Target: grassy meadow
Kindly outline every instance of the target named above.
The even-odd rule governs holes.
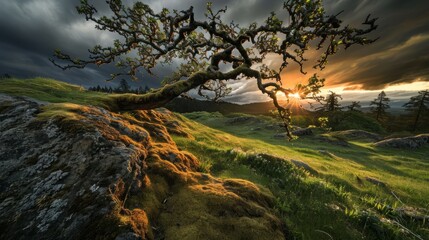
[[[224,115],[219,113],[194,112],[185,114],[175,114],[175,118],[194,138],[173,135],[174,140],[180,149],[193,153],[200,161],[200,171],[222,178],[241,178],[257,184],[262,188],[270,190],[276,198],[275,209],[277,214],[286,224],[290,232],[298,239],[429,239],[428,211],[429,207],[429,145],[415,150],[376,148],[372,140],[364,138],[348,138],[339,132],[331,131],[321,128],[313,128],[314,135],[300,137],[293,141],[273,136],[281,132],[274,118],[266,116],[258,116],[239,114]],[[5,79],[0,81],[0,93],[18,96],[25,96],[55,104],[48,105],[40,114],[50,116],[49,113],[66,114],[76,106],[70,107],[69,103],[106,107],[110,101],[107,94],[86,91],[80,87],[44,78],[34,79]],[[299,168],[291,160],[306,164],[309,168]],[[245,119],[235,123],[233,119]]]
[[[230,124],[231,118],[247,116],[234,114],[225,117],[218,113],[194,112],[179,116],[196,140],[191,140],[180,137],[175,137],[176,144],[197,155],[202,163],[202,170],[221,177],[243,178],[269,188],[278,198],[278,211],[301,239],[359,239],[363,238],[374,239],[388,239],[419,238],[412,235],[416,232],[428,237],[428,222],[409,221],[396,215],[403,209],[417,209],[426,215],[429,207],[429,147],[413,150],[383,149],[374,147],[368,139],[345,139],[334,132],[330,132],[320,129],[313,129],[315,136],[304,136],[291,142],[284,138],[273,138],[278,130],[266,129],[275,121],[266,116],[258,117],[248,116],[251,119],[242,124]],[[251,162],[261,154],[284,160],[287,166],[282,166],[288,169],[284,175],[278,176],[279,167],[275,164],[255,165]],[[289,160],[297,160],[305,163],[318,172],[314,174],[293,167]],[[378,185],[366,180],[367,177],[382,182]],[[317,135],[332,140],[328,142],[320,140]],[[342,143],[347,142],[348,146],[337,145],[336,141]]]

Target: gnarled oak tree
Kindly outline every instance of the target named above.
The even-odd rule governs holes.
[[[342,26],[342,22],[337,15],[327,15],[320,0],[289,0],[283,4],[283,9],[288,15],[287,19],[280,19],[274,11],[263,23],[253,23],[245,27],[232,23],[225,23],[222,18],[227,9],[212,10],[212,4],[208,4],[204,19],[196,19],[193,7],[183,11],[163,9],[159,12],[154,12],[146,3],[136,2],[131,6],[125,6],[121,0],[106,0],[112,13],[108,16],[99,16],[97,9],[86,0],[82,0],[77,10],[89,20],[95,22],[97,29],[110,31],[119,35],[120,39],[114,41],[113,45],[105,47],[98,45],[89,50],[90,55],[87,60],[77,59],[58,50],[54,53],[58,61],[50,60],[62,69],[83,68],[90,64],[100,65],[114,63],[121,71],[111,75],[112,79],[122,75],[128,75],[135,79],[140,68],[150,73],[157,64],[170,64],[175,60],[180,59],[181,65],[171,77],[167,78],[162,87],[144,95],[118,95],[112,96],[121,110],[151,109],[160,106],[196,87],[200,95],[217,99],[228,93],[229,89],[225,82],[234,79],[245,79],[255,81],[260,91],[271,98],[284,122],[287,130],[290,121],[289,110],[280,105],[277,98],[277,93],[282,92],[287,96],[291,93],[299,93],[302,98],[312,94],[316,94],[323,85],[323,80],[314,75],[306,84],[299,84],[294,88],[283,88],[281,74],[291,61],[297,63],[304,74],[305,53],[313,46],[319,51],[319,58],[314,68],[323,69],[330,55],[336,54],[339,47],[347,48],[355,44],[362,45],[372,43],[376,39],[370,39],[365,36],[376,29],[375,19],[368,17],[363,21],[364,28],[357,28],[349,26]],[[275,54],[281,57],[281,63],[279,69],[273,69],[263,62],[269,54]],[[221,68],[224,63],[230,66]]]

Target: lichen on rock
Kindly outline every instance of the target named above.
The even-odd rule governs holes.
[[[244,180],[232,179],[220,179],[198,172],[199,160],[188,152],[179,150],[170,135],[172,133],[191,138],[174,114],[165,110],[140,111],[120,114],[96,107],[65,103],[44,105],[32,100],[0,95],[1,107],[0,113],[0,190],[0,239],[200,239],[284,239],[284,227],[273,211],[273,197],[269,191]]]

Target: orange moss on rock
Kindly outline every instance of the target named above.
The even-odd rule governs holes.
[[[199,163],[198,159],[190,153],[185,151],[179,151],[176,146],[173,149],[172,145],[163,143],[158,143],[154,145],[152,149],[151,148],[151,153],[156,156],[163,160],[166,160],[172,163],[181,171],[186,172],[191,171],[195,171],[198,169]]]
[[[125,209],[123,212],[122,222],[129,225],[132,229],[134,233],[142,237],[142,239],[152,239],[154,238],[149,222],[146,212],[140,209],[135,209],[131,210]]]
[[[268,239],[272,240],[284,239],[284,227],[282,223],[273,213],[273,196],[269,191],[247,181],[238,179],[219,179],[207,174],[197,172],[199,165],[198,159],[190,153],[179,150],[171,137],[170,133],[180,134],[192,138],[186,131],[174,114],[166,110],[159,111],[149,110],[119,114],[110,112],[100,108],[71,106],[64,105],[49,110],[53,111],[50,115],[48,106],[44,116],[59,117],[61,121],[68,123],[62,127],[74,126],[72,131],[85,125],[85,131],[97,132],[106,139],[131,149],[137,155],[132,158],[140,160],[129,168],[141,169],[142,175],[133,177],[132,181],[120,179],[110,187],[110,196],[115,204],[114,215],[121,224],[126,226],[143,239]],[[75,146],[83,150],[85,146]],[[67,113],[62,115],[63,110]]]
[[[260,203],[265,203],[272,202],[272,196],[267,195],[263,196],[259,188],[249,182],[241,180],[230,180],[224,181],[216,179],[204,180],[205,178],[201,176],[195,176],[200,183],[188,185],[177,186],[175,190],[175,194],[168,198],[164,206],[165,210],[159,215],[159,225],[164,227],[165,239],[284,239],[283,228],[281,221],[272,214],[270,205]],[[234,192],[229,189],[228,184],[234,182],[235,188],[242,188],[240,191]],[[253,199],[245,196],[254,195]]]
[[[141,111],[135,111],[134,114],[135,118],[141,121],[149,123],[156,123],[163,126],[167,129],[168,133],[177,135],[193,139],[195,138],[190,134],[188,129],[179,123],[176,115],[170,111],[166,109],[160,109],[157,111],[153,110]]]

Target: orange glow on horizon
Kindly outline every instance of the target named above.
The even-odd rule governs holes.
[[[300,95],[297,91],[296,93],[289,93],[288,96],[290,98],[301,99]]]
[[[408,83],[404,83],[387,86],[383,88],[374,90],[371,90],[361,89],[362,86],[357,86],[356,89],[351,89],[350,85],[343,86],[339,85],[332,86],[326,86],[322,89],[321,90],[321,95],[329,94],[329,91],[333,91],[340,94],[345,93],[370,93],[383,91],[388,92],[402,91],[405,92],[417,92],[421,90],[429,89],[429,82],[425,81],[415,81],[417,82]]]
[[[280,104],[284,107],[292,109],[302,108],[301,99],[299,92],[293,93],[289,93],[286,98],[286,95],[283,93],[285,92],[278,91],[276,94],[278,100]]]
[[[289,93],[287,96],[287,98],[297,100],[301,99],[300,93],[298,92],[294,93]],[[286,95],[283,92],[279,91],[276,94],[277,98],[280,99],[284,99],[282,100],[286,99]]]

